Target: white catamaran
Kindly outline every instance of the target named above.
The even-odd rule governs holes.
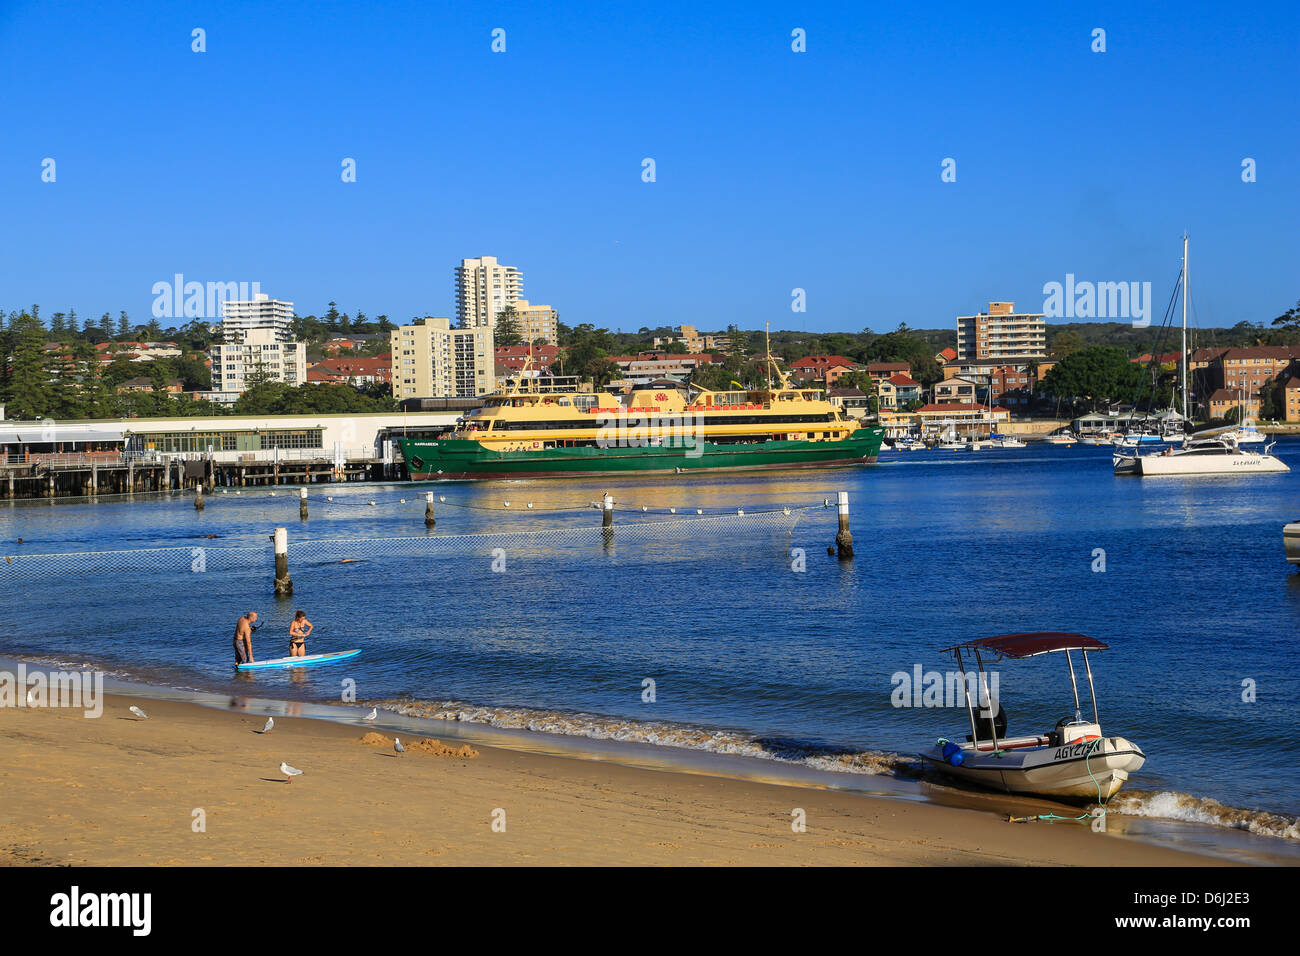
[[[1113,456],[1114,474],[1119,475],[1150,476],[1169,476],[1288,472],[1290,467],[1271,454],[1272,444],[1266,444],[1261,452],[1242,448],[1241,436],[1235,426],[1201,433],[1185,439],[1180,447],[1169,447],[1162,451],[1153,451],[1143,454],[1140,442],[1131,448],[1120,446]],[[1184,234],[1183,246],[1182,283],[1182,340],[1180,353],[1182,417],[1184,422],[1189,422],[1187,373],[1188,239]]]

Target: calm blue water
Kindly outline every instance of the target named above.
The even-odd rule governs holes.
[[[0,505],[0,551],[22,557],[0,566],[4,627],[0,652],[104,665],[118,672],[185,687],[314,700],[338,700],[342,678],[356,679],[358,697],[582,732],[628,734],[644,721],[661,740],[798,756],[914,751],[964,727],[966,713],[891,707],[891,674],[914,668],[948,670],[936,649],[996,632],[1077,630],[1112,644],[1094,659],[1103,728],[1137,741],[1151,757],[1132,787],[1181,791],[1240,807],[1299,813],[1300,677],[1296,677],[1300,578],[1282,559],[1281,525],[1300,516],[1300,440],[1282,440],[1276,450],[1296,471],[1288,475],[1213,479],[1116,479],[1106,448],[1045,446],[999,452],[897,452],[873,468],[731,477],[691,476],[438,485],[438,537],[493,530],[501,538],[406,542],[396,538],[425,536],[422,493],[431,485],[313,486],[312,520],[300,524],[293,488],[212,495],[203,515],[177,497]],[[361,659],[331,668],[234,678],[229,639],[239,612],[259,609],[265,625],[254,641],[259,658],[286,654],[288,621],[300,606],[318,626],[308,651],[363,647]],[[1060,655],[1001,666],[1001,695],[1014,731],[1042,731],[1074,708]],[[562,531],[599,523],[589,505],[608,489],[625,508],[748,510],[748,519],[616,534],[611,547],[596,534]],[[826,557],[836,529],[833,509],[801,513],[796,524],[753,518],[753,512],[820,502],[841,489],[850,492],[857,557],[851,564]],[[268,533],[278,524],[290,528],[294,598],[272,598]],[[181,548],[116,559],[107,573],[86,557],[33,562],[30,554],[145,548]],[[618,526],[670,516],[619,511]],[[791,547],[806,551],[806,570],[792,570]],[[1242,681],[1255,681],[1257,702],[1242,702]],[[656,702],[642,701],[644,678],[655,680]],[[192,571],[194,547],[206,547],[201,572]],[[1105,572],[1094,572],[1094,548],[1105,550]],[[508,533],[539,528],[558,529],[544,536]]]

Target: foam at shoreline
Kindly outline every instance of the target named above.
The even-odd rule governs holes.
[[[1197,823],[1247,831],[1253,834],[1286,840],[1300,840],[1300,818],[1270,812],[1230,807],[1213,799],[1172,791],[1148,791],[1129,789],[1121,792],[1110,800],[1109,809],[1112,813]]]
[[[483,706],[451,701],[390,700],[367,701],[381,709],[416,718],[472,723],[510,730],[521,730],[565,736],[638,743],[781,761],[820,770],[870,774],[896,774],[908,761],[899,755],[880,751],[857,751],[804,741],[761,737],[734,731],[712,730],[691,725],[633,720],[592,714],[512,707]]]

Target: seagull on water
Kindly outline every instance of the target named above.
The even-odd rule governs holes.
[[[378,715],[377,712],[377,707],[372,709],[371,711],[364,719],[368,721],[372,721],[376,719]]]
[[[266,722],[263,728],[259,733],[264,734],[268,733],[273,729],[274,725],[274,721],[272,717],[268,717]]]
[[[280,770],[286,777],[286,783],[291,783],[293,776],[302,775],[303,771],[290,766],[283,761],[280,766]]]
[[[405,753],[405,748],[402,744],[398,738],[395,738],[394,746],[394,750],[396,754],[400,755]]]
[[[143,710],[137,706],[133,705],[129,707],[130,712],[140,719],[148,719],[148,715]]]

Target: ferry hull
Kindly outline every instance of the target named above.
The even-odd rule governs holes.
[[[400,440],[409,475],[412,480],[452,480],[533,477],[580,477],[586,475],[617,473],[662,473],[831,467],[875,463],[884,437],[884,427],[859,428],[850,438],[838,441],[770,441],[747,444],[716,444],[704,441],[694,448],[652,446],[620,448],[578,447],[502,452],[489,450],[477,441],[459,439],[437,440]]]

